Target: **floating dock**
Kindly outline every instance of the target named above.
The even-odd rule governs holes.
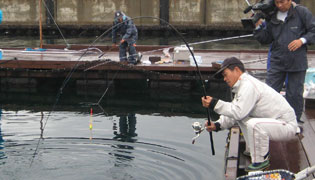
[[[95,46],[91,47],[79,45],[74,45],[67,49],[66,46],[58,45],[47,45],[40,49],[24,49],[18,48],[2,49],[2,58],[0,61],[0,76],[2,89],[9,89],[16,84],[22,84],[23,87],[36,87],[51,80],[58,79],[61,83],[60,79],[70,78],[78,86],[89,84],[108,84],[113,80],[137,80],[149,82],[147,88],[153,88],[165,85],[168,86],[173,85],[177,87],[184,87],[188,90],[194,88],[194,84],[200,80],[195,63],[188,60],[173,60],[174,53],[174,47],[160,46],[137,46],[137,51],[142,54],[141,63],[134,65],[124,65],[119,62],[118,51],[118,47],[113,48],[109,46]],[[217,81],[211,77],[217,69],[213,64],[222,62],[225,58],[235,56],[243,61],[247,70],[252,74],[258,76],[261,74],[265,75],[266,72],[267,50],[194,50],[194,55],[203,61],[198,64],[202,77],[202,79],[208,83]],[[309,51],[308,56],[309,64],[315,64],[315,51]],[[157,56],[163,62],[158,64],[155,63],[151,64],[149,60]],[[166,50],[170,57],[166,57],[165,52]]]

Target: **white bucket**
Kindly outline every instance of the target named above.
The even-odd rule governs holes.
[[[201,56],[194,56],[196,61],[198,65],[198,66],[202,64],[202,60]],[[193,66],[195,66],[196,65],[192,56],[190,55],[189,57],[190,61],[190,65]]]

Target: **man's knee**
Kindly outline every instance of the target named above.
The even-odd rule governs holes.
[[[252,129],[256,126],[257,122],[256,119],[250,119],[246,122],[246,126],[248,130]]]

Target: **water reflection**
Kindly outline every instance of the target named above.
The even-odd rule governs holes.
[[[2,109],[0,109],[0,159],[5,159],[6,158],[5,154],[3,150],[4,148],[4,141],[2,136],[1,125],[2,113]],[[4,164],[5,163],[0,161],[0,164]]]
[[[5,148],[0,151],[5,150],[6,160],[1,159],[0,169],[1,179],[37,179],[41,176],[45,179],[164,179],[205,179],[211,175],[212,179],[219,179],[223,165],[223,155],[226,136],[216,136],[216,148],[218,148],[218,155],[210,157],[209,136],[201,136],[193,147],[190,143],[191,137],[191,118],[184,114],[183,106],[176,106],[182,113],[178,113],[168,106],[168,112],[165,108],[152,110],[148,108],[136,109],[134,104],[127,106],[119,101],[116,105],[113,101],[104,107],[106,112],[102,111],[98,108],[93,106],[94,111],[93,120],[89,119],[88,106],[82,107],[72,95],[71,103],[60,104],[49,120],[48,124],[44,129],[46,117],[51,107],[40,101],[29,101],[19,98],[24,104],[6,99],[10,104],[4,104],[3,111],[5,115],[1,122]],[[39,149],[31,169],[24,167],[29,164],[40,136],[46,140],[40,140]],[[93,141],[89,140],[88,124],[89,120],[93,122]],[[157,115],[164,112],[168,116]],[[195,114],[193,119],[198,118],[199,114]],[[45,136],[41,133],[45,129]],[[164,126],[167,122],[168,126]]]
[[[135,133],[136,129],[136,118],[135,113],[129,113],[126,115],[120,115],[119,118],[119,131],[118,131],[116,122],[113,126],[114,131],[114,135],[115,135],[113,139],[114,139],[125,142],[136,142],[136,139],[133,137],[135,137],[138,135]]]
[[[137,136],[136,131],[136,117],[135,113],[126,113],[128,114],[123,114],[119,116],[119,126],[117,129],[117,124],[114,120],[113,127],[114,132],[113,130],[114,135],[113,140],[124,142],[124,143],[112,144],[113,151],[108,154],[112,156],[115,158],[114,167],[112,168],[118,168],[127,167],[131,166],[130,161],[134,160],[136,156],[132,154],[135,149],[133,142],[134,143],[137,141],[135,137]],[[132,179],[133,179],[132,175],[128,173],[124,172],[124,177],[128,177]],[[131,142],[132,144],[125,143],[126,142]],[[121,168],[120,171],[122,170]]]
[[[40,138],[43,139],[44,126],[43,125],[44,114],[41,110],[41,114],[40,127]]]

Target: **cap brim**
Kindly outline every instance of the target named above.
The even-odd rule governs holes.
[[[217,79],[222,79],[223,78],[222,71],[228,67],[228,65],[222,67],[211,77],[213,77]]]

